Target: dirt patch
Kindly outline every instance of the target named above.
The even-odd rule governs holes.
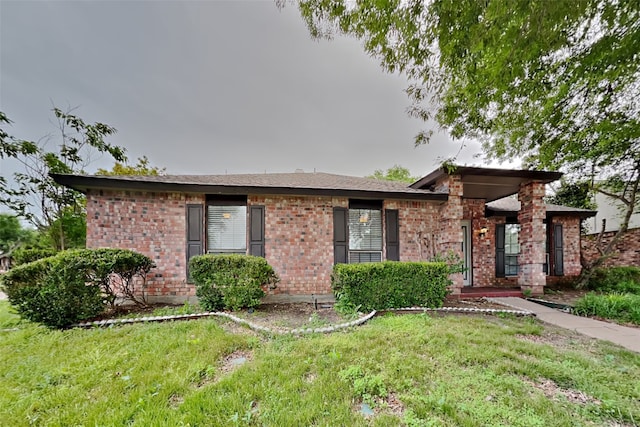
[[[268,327],[277,330],[283,330],[301,328],[320,328],[339,324],[348,321],[334,310],[333,305],[318,305],[317,310],[313,304],[303,303],[280,303],[278,304],[268,304],[260,305],[256,310],[245,310],[233,314],[239,317],[257,325]]]
[[[224,358],[219,369],[219,372],[215,380],[216,381],[221,377],[227,375],[231,372],[243,365],[254,357],[252,351],[243,350],[239,350],[230,354]]]
[[[564,329],[550,325],[546,325],[540,335],[526,334],[528,335],[519,334],[515,336],[518,340],[539,344],[545,344],[550,345],[559,350],[573,350],[580,349],[589,352],[593,351],[597,345],[598,341],[586,336],[570,330]]]
[[[575,303],[589,292],[588,290],[564,289],[550,289],[545,289],[545,294],[539,299],[545,300],[551,302],[573,306],[575,306]]]
[[[601,401],[579,390],[565,389],[560,387],[553,381],[549,379],[543,379],[536,382],[527,379],[523,379],[524,382],[543,392],[546,397],[550,399],[557,400],[560,395],[567,399],[570,403],[583,405],[590,404],[601,405]]]
[[[512,310],[512,308],[499,304],[491,302],[486,299],[482,298],[470,298],[468,299],[456,299],[446,300],[443,307],[462,308],[470,308],[489,309]]]

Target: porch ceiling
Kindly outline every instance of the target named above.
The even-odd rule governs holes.
[[[459,175],[463,184],[463,197],[468,198],[484,199],[488,202],[503,198],[518,192],[521,184],[533,181],[542,182],[546,184],[555,181],[561,177],[563,173],[557,172],[522,170],[514,170],[474,167],[459,166],[454,171],[449,173],[441,168],[424,177],[411,185],[412,188],[427,189],[432,189],[435,185],[438,179],[445,175]]]

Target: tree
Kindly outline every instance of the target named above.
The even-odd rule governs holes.
[[[33,241],[35,237],[33,230],[24,229],[18,218],[12,215],[5,213],[0,213],[0,254],[10,254],[15,249],[23,244],[27,244]]]
[[[417,181],[420,177],[413,177],[408,169],[398,165],[394,165],[393,167],[389,168],[385,171],[379,169],[374,171],[373,175],[367,176],[369,178],[392,181],[396,181],[410,183]]]
[[[592,195],[592,186],[591,182],[582,180],[570,181],[563,178],[560,182],[560,186],[556,189],[555,189],[553,194],[546,197],[546,203],[573,207],[583,209],[596,209],[596,205],[593,200]]]
[[[38,142],[20,139],[10,136],[7,131],[0,129],[0,158],[15,158],[23,169],[13,174],[14,186],[8,186],[6,177],[0,177],[0,202],[16,214],[32,224],[39,230],[48,232],[56,249],[67,249],[67,235],[73,231],[67,227],[78,222],[71,219],[84,215],[84,196],[78,192],[55,183],[49,175],[51,173],[83,173],[95,154],[107,154],[117,161],[126,161],[125,149],[105,142],[105,138],[115,133],[115,129],[103,123],[87,123],[73,114],[54,107],[53,111],[58,123],[60,134],[59,144],[52,149],[48,147],[49,138],[42,139]],[[11,122],[4,113],[0,113],[0,124],[9,125]]]
[[[151,166],[149,160],[145,155],[139,159],[135,165],[128,165],[125,163],[116,162],[111,170],[100,169],[95,173],[98,175],[112,176],[117,175],[149,175],[156,176],[165,174],[166,168],[160,168],[156,166]]]
[[[412,103],[409,113],[424,120],[434,119],[455,138],[474,138],[482,141],[486,156],[498,160],[522,158],[527,168],[559,170],[600,183],[596,189],[622,202],[625,207],[621,230],[601,252],[605,257],[626,230],[632,213],[640,208],[640,66],[640,1],[597,0],[551,1],[543,0],[395,0],[381,1],[301,0],[299,8],[313,36],[322,37],[339,32],[363,39],[365,51],[378,59],[387,71],[404,73],[410,81],[407,93]],[[431,134],[423,132],[416,136],[416,144],[427,143]]]
[[[547,203],[573,207],[583,209],[595,210],[597,207],[593,199],[593,187],[592,182],[583,180],[569,181],[563,178],[560,183],[560,186],[554,190],[554,194],[546,197],[545,200]],[[581,231],[583,234],[587,231],[583,219],[581,222]]]

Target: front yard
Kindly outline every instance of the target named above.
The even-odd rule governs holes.
[[[301,425],[518,426],[634,425],[640,421],[640,355],[568,332],[540,325],[534,319],[505,316],[446,316],[414,315],[377,317],[362,327],[328,335],[267,337],[218,318],[168,323],[138,324],[102,329],[53,331],[25,322],[10,314],[8,302],[1,301],[0,314],[0,425],[196,426],[243,425],[297,426]]]

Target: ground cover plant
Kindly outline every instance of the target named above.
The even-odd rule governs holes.
[[[577,301],[574,310],[576,314],[584,316],[594,316],[612,320],[622,323],[631,323],[640,326],[640,295],[630,294],[601,294],[589,293]]]
[[[629,266],[624,267],[615,267],[599,268],[595,270],[589,280],[587,287],[592,291],[576,301],[574,310],[576,314],[584,316],[592,316],[612,320],[619,323],[631,323],[640,326],[640,268]]]
[[[545,328],[532,319],[510,317],[435,317],[419,315],[377,317],[363,327],[328,335],[265,337],[219,319],[133,325],[100,329],[50,330],[11,316],[7,302],[0,302],[0,421],[12,426],[49,425],[153,426],[158,425],[243,425],[296,426],[300,425],[521,426],[632,425],[640,419],[640,356],[605,343]],[[368,418],[361,414],[361,405],[368,401],[375,413]]]

